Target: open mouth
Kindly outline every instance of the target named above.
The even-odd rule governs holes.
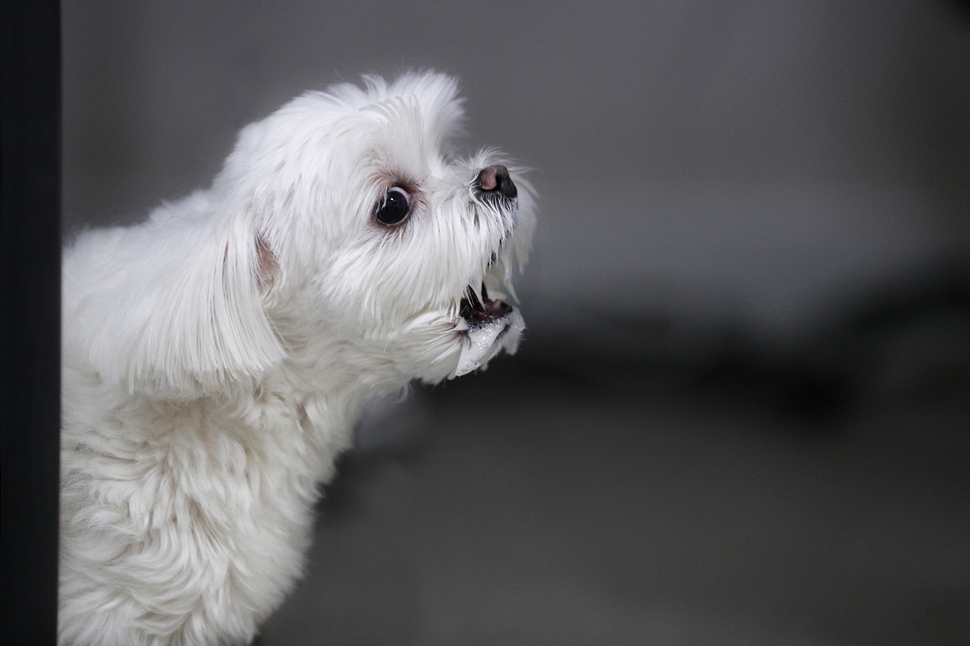
[[[507,316],[512,313],[514,308],[500,299],[490,300],[483,282],[481,288],[481,300],[471,287],[466,288],[465,294],[460,303],[459,314],[471,325],[479,325],[486,324]]]

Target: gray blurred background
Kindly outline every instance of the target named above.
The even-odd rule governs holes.
[[[532,168],[542,211],[532,261],[518,288],[529,330],[518,357],[496,361],[487,372],[433,389],[417,388],[407,403],[376,402],[324,503],[305,581],[266,626],[260,644],[559,644],[970,644],[970,6],[956,0],[815,2],[355,2],[66,2],[63,6],[64,230],[138,221],[160,202],[208,185],[233,145],[236,131],[301,92],[367,74],[430,67],[460,76],[469,118],[467,148],[497,145]]]

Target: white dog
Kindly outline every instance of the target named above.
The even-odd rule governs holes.
[[[348,84],[302,95],[261,122],[246,127],[211,188],[157,209],[144,225],[86,232],[65,253],[63,286],[63,407],[59,639],[61,644],[219,644],[248,642],[298,578],[321,482],[331,478],[335,457],[350,445],[354,422],[368,398],[402,388],[413,378],[433,383],[475,370],[501,350],[515,351],[523,321],[498,291],[524,259],[535,220],[530,187],[490,149],[464,161],[451,156],[448,144],[463,114],[454,79],[424,72],[390,82],[368,77],[364,89]]]

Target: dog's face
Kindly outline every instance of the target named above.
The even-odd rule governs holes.
[[[366,90],[347,84],[301,96],[266,119],[246,128],[212,191],[247,214],[256,232],[256,273],[262,298],[275,329],[285,337],[284,345],[326,355],[335,343],[355,351],[343,353],[363,370],[370,368],[433,381],[475,370],[502,349],[514,351],[523,327],[521,316],[506,302],[512,271],[524,262],[534,224],[532,190],[517,170],[491,150],[463,159],[452,156],[450,145],[463,115],[453,79],[435,74],[408,75],[391,84],[368,78]]]

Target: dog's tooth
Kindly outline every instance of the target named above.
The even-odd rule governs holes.
[[[508,291],[508,295],[512,297],[510,298],[518,303],[519,300],[513,286],[512,282],[509,280],[504,280],[503,283],[503,287]]]

